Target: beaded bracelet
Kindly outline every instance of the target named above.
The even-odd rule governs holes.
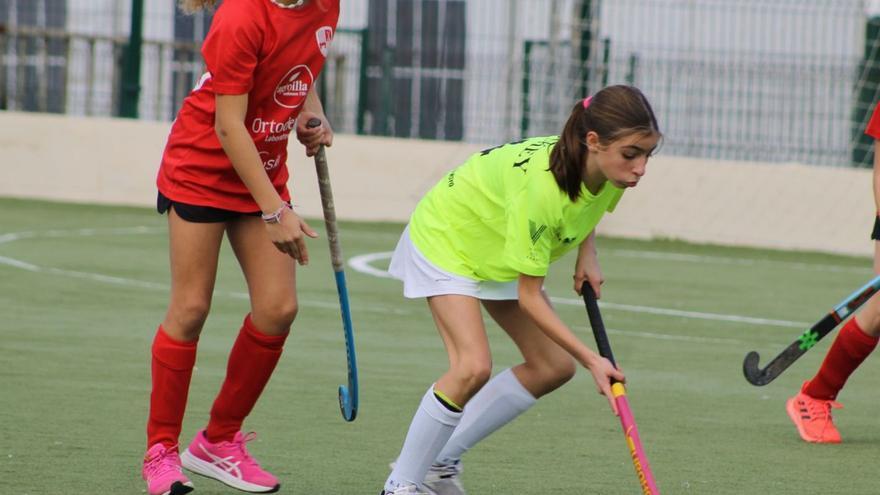
[[[262,214],[261,217],[265,223],[274,224],[280,223],[283,212],[287,209],[292,208],[287,203],[283,203],[277,210],[272,213],[268,214]]]

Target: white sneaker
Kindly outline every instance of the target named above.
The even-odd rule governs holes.
[[[430,495],[465,495],[465,491],[461,482],[460,476],[463,470],[463,465],[459,459],[454,462],[449,464],[433,464],[426,475],[424,485]]]
[[[392,491],[383,490],[379,495],[431,495],[427,493],[420,491],[416,485],[409,485],[403,486],[397,488]]]

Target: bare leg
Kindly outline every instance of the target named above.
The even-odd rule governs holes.
[[[875,294],[855,316],[860,328],[868,335],[874,337],[880,337],[880,294]],[[880,242],[876,242],[877,245],[880,246]]]
[[[519,307],[517,301],[483,301],[484,305],[491,316],[508,334],[520,350],[525,362],[513,368],[516,377],[531,394],[538,398],[560,387],[574,376],[576,368],[573,358],[564,350],[543,333]]]
[[[458,405],[463,407],[467,402],[491,376],[492,360],[478,301],[473,297],[457,295],[446,295],[427,298],[436,325],[447,350],[450,366],[448,371],[437,380],[436,387],[444,393]]]
[[[246,280],[251,301],[253,323],[260,331],[269,335],[280,335],[288,332],[298,310],[298,303],[296,291],[296,263],[291,257],[277,250],[268,237],[263,221],[257,217],[243,217],[229,225],[228,236]]]
[[[227,232],[246,279],[250,293],[252,310],[245,320],[229,356],[226,378],[212,408],[206,436],[210,442],[231,441],[256,403],[269,380],[282,353],[284,344],[297,311],[297,304],[295,288],[295,264],[293,259],[277,250],[268,238],[263,221],[255,217],[242,217],[230,223]]]
[[[484,385],[491,373],[491,357],[478,300],[472,297],[457,295],[442,295],[428,298],[428,303],[449,357],[449,369],[424,395],[411,423],[406,439],[395,466],[385,484],[386,491],[391,492],[398,487],[422,484],[429,468],[452,434],[462,415],[460,408]]]
[[[171,338],[180,341],[192,341],[198,338],[209,310],[215,281],[221,242],[225,227],[225,223],[200,223],[188,222],[180,218],[172,208],[168,213],[170,249],[171,285],[170,303],[162,327]]]
[[[172,208],[168,213],[171,276],[172,286],[169,305],[164,321],[157,331],[152,344],[150,409],[147,427],[147,447],[160,443],[168,447],[178,444],[197,348],[197,341],[210,306],[216,271],[219,250],[224,228],[223,223],[193,223],[182,220]]]
[[[501,372],[486,384],[467,405],[460,423],[435,461],[441,465],[452,465],[470,448],[520,415],[532,406],[537,398],[554,390],[571,379],[576,370],[575,362],[564,350],[545,335],[520,309],[517,301],[482,301],[488,312],[516,343],[526,361],[512,369]],[[452,477],[438,478],[437,483],[458,483]]]

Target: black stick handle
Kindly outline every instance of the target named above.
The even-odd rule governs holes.
[[[600,355],[609,360],[616,369],[616,364],[599,308],[595,292],[589,282],[585,281],[582,286],[581,291],[587,311],[589,320]]]

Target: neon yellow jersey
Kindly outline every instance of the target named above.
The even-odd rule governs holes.
[[[551,263],[581,243],[595,227],[606,211],[613,211],[624,191],[606,182],[595,196],[582,185],[580,197],[574,203],[559,187],[549,169],[549,156],[558,136],[532,138],[494,148],[473,155],[463,164],[446,175],[418,204],[410,220],[410,235],[414,244],[427,259],[446,271],[478,280],[509,281],[517,279],[520,273],[535,276],[545,276]]]

